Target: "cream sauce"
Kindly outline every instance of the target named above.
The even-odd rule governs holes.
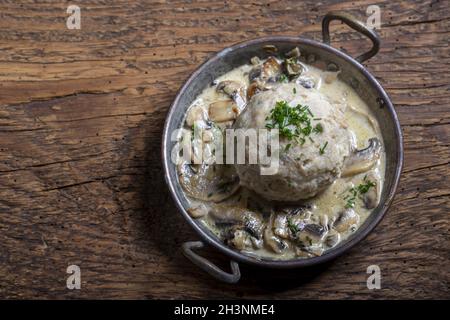
[[[366,104],[349,85],[340,80],[335,72],[324,71],[316,67],[303,63],[305,69],[301,75],[315,80],[315,88],[310,90],[317,90],[328,98],[331,103],[344,105],[345,111],[345,120],[354,139],[354,144],[360,149],[366,147],[369,138],[376,137],[382,142],[382,137],[377,123],[372,113]],[[346,203],[345,197],[349,194],[350,189],[365,183],[364,177],[370,172],[376,179],[376,187],[380,195],[384,181],[385,167],[385,155],[383,150],[379,159],[370,171],[361,173],[347,178],[338,178],[322,193],[305,202],[311,207],[307,210],[311,222],[328,226],[330,221],[336,220],[337,215],[344,210]],[[276,253],[264,244],[251,245],[249,240],[245,247],[240,249],[243,253],[261,258],[278,259],[292,259],[300,257],[305,258],[321,254],[329,248],[325,244],[325,237],[320,240],[314,239],[310,242],[309,250],[300,252],[290,243],[289,248],[280,253]],[[209,229],[220,238],[223,236],[223,227],[218,225],[216,221],[208,212],[217,205],[212,202],[196,200],[188,197],[193,208],[201,207],[204,211],[199,220]],[[217,92],[215,84],[204,89],[191,106],[204,107],[204,112],[208,115],[208,106],[215,101],[229,99],[224,93]],[[357,198],[352,209],[359,215],[359,221],[350,228],[339,234],[339,242],[344,241],[362,225],[373,209],[367,209],[361,199]],[[255,66],[247,64],[232,70],[216,79],[214,83],[218,83],[222,81],[231,80],[241,83],[247,88],[250,84],[248,72]],[[238,192],[223,203],[228,204],[245,206],[248,198],[253,196],[251,191],[241,187]],[[273,205],[261,199],[262,211],[274,211]],[[230,126],[233,121],[229,122],[218,126]],[[264,222],[269,221],[266,213]]]

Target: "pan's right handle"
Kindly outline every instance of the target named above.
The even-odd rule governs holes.
[[[372,48],[367,52],[355,58],[358,62],[362,63],[377,54],[380,48],[380,39],[378,35],[373,30],[369,28],[362,22],[349,13],[344,11],[331,11],[325,15],[322,21],[322,32],[323,42],[330,45],[330,37],[329,28],[330,22],[334,20],[338,20],[343,22],[353,29],[363,34],[369,38],[372,42]]]
[[[183,253],[190,261],[203,270],[215,278],[219,280],[224,282],[233,284],[238,282],[241,276],[240,271],[238,264],[234,261],[230,261],[232,273],[228,273],[222,270],[211,262],[195,253],[192,249],[199,249],[204,247],[204,243],[200,241],[191,241],[183,243],[182,248]]]

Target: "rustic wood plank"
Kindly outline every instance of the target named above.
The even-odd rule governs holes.
[[[211,54],[238,41],[265,35],[300,35],[320,40],[320,19],[327,11],[337,9],[348,10],[363,18],[370,1],[269,1],[242,3],[235,1],[117,1],[113,3],[97,0],[84,1],[82,5],[82,30],[67,30],[65,26],[67,1],[0,1],[0,297],[13,298],[313,298],[449,298],[449,223],[450,199],[449,174],[450,152],[450,64],[448,40],[450,33],[450,8],[447,1],[378,1],[382,11],[382,51],[366,64],[392,97],[401,121],[405,140],[405,164],[398,194],[386,217],[370,236],[344,256],[329,264],[312,269],[280,273],[243,267],[243,281],[235,286],[217,283],[182,257],[179,248],[182,242],[198,238],[176,211],[164,184],[160,159],[160,140],[165,114],[177,90],[192,71]],[[333,45],[354,55],[361,51],[361,37],[346,27],[333,23]],[[65,268],[70,264],[79,264],[82,270],[82,290],[67,291]],[[380,265],[382,272],[382,291],[366,289],[366,267],[372,264]],[[226,261],[215,252],[208,252],[211,257],[226,266]]]

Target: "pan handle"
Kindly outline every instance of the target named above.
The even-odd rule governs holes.
[[[323,42],[330,45],[330,39],[329,26],[331,21],[335,20],[339,20],[343,22],[356,31],[363,34],[369,38],[372,42],[372,47],[369,51],[362,54],[355,58],[359,62],[361,63],[367,60],[377,54],[380,48],[380,39],[377,33],[368,27],[363,23],[347,12],[343,11],[331,11],[325,15],[322,21],[322,34]]]
[[[193,251],[193,249],[199,249],[204,247],[204,243],[200,241],[190,241],[182,244],[182,251],[185,256],[194,264],[215,278],[221,281],[228,283],[233,284],[238,282],[241,276],[240,271],[238,264],[234,261],[230,261],[232,273],[228,273],[222,270],[210,261],[200,256]]]

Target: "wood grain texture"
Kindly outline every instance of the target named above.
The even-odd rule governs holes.
[[[67,1],[8,1],[0,0],[0,298],[284,298],[307,299],[355,298],[366,299],[393,298],[450,298],[450,241],[449,237],[450,189],[450,60],[449,55],[450,1],[313,1],[114,1],[90,0],[81,2],[82,30],[68,30],[65,25]],[[382,28],[378,31],[382,39],[382,51],[365,64],[391,96],[399,116],[404,134],[405,158],[403,175],[394,204],[382,222],[369,237],[344,256],[329,264],[311,269],[280,273],[243,267],[243,280],[237,285],[226,285],[214,281],[184,258],[179,249],[183,241],[199,239],[177,212],[164,183],[160,159],[160,141],[166,112],[178,89],[193,70],[213,53],[236,42],[264,35],[300,35],[320,41],[320,18],[328,11],[338,9],[348,10],[364,18],[367,5],[378,4],[381,8]],[[366,41],[346,27],[333,23],[333,45],[354,55],[362,51]],[[78,264],[82,271],[82,290],[66,290],[66,266]],[[382,272],[382,290],[368,290],[366,286],[366,267],[378,264]],[[212,258],[226,265],[226,260],[215,252],[208,252]]]

